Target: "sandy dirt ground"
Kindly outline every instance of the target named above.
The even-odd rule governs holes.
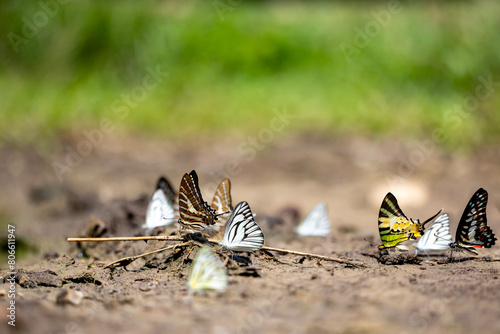
[[[408,217],[425,219],[443,208],[450,214],[453,235],[463,210],[473,193],[482,186],[489,192],[488,223],[494,231],[500,231],[500,148],[486,147],[467,155],[444,152],[425,142],[407,142],[361,138],[329,138],[310,136],[275,137],[271,142],[252,146],[248,138],[233,140],[200,139],[188,144],[137,137],[107,138],[86,156],[76,159],[59,180],[53,168],[54,161],[65,165],[69,147],[77,148],[80,138],[65,141],[54,152],[42,154],[12,146],[0,147],[0,211],[14,227],[17,245],[15,297],[15,328],[8,325],[9,288],[7,254],[1,252],[0,291],[0,329],[2,333],[135,333],[142,332],[187,333],[500,333],[500,248],[480,249],[478,256],[450,263],[447,256],[393,258],[381,262],[375,247],[364,239],[378,244],[377,214],[383,197],[389,190],[395,194]],[[229,285],[225,293],[190,294],[186,284],[196,249],[152,255],[123,267],[102,269],[102,265],[114,260],[165,246],[165,242],[127,242],[68,244],[65,238],[80,236],[144,236],[142,226],[148,201],[159,175],[165,175],[176,187],[184,173],[197,169],[205,199],[210,200],[216,185],[223,177],[229,176],[232,182],[233,205],[244,200],[249,203],[265,233],[267,246],[315,253],[363,263],[365,268],[276,253],[274,258],[263,252],[241,256],[241,263],[230,268]],[[311,208],[320,201],[327,202],[333,231],[328,238],[296,238],[293,229]],[[5,250],[7,230],[0,232]],[[173,227],[164,233],[176,233]]]

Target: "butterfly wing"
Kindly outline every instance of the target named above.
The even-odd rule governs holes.
[[[224,248],[232,251],[251,252],[260,249],[264,243],[264,235],[262,230],[255,221],[250,208],[247,202],[240,202],[235,208],[230,217],[226,226],[223,239],[220,243]]]
[[[157,187],[148,205],[145,223],[142,227],[150,231],[156,227],[169,225],[175,221],[174,210],[174,206],[172,198],[175,194],[167,180],[161,176],[157,183]]]
[[[215,212],[203,199],[198,183],[198,176],[194,170],[189,174],[185,173],[182,179],[179,190],[179,207],[180,223],[194,228],[203,229],[204,225],[213,225],[217,220],[217,216]]]
[[[164,177],[160,177],[158,181],[157,182],[157,189],[162,189],[165,195],[170,202],[174,202],[176,200],[177,196],[175,191],[168,180]]]
[[[418,239],[418,242],[414,244],[415,248],[420,251],[444,251],[450,248],[449,244],[452,243],[452,237],[450,232],[449,221],[449,217],[447,213],[440,215],[425,233],[425,234]]]
[[[217,188],[213,198],[211,206],[216,212],[218,214],[230,213],[234,209],[232,208],[231,187],[230,180],[226,178],[221,182]]]
[[[328,220],[327,208],[325,203],[318,203],[309,213],[306,217],[297,228],[296,231],[300,236],[318,236],[325,237],[329,235],[331,231],[331,226],[329,218]]]
[[[378,221],[379,233],[384,247],[393,247],[400,243],[415,237],[420,236],[420,231],[418,228],[417,223],[406,217],[400,208],[394,195],[389,192],[385,197],[380,208]]]
[[[199,250],[195,258],[188,282],[189,288],[194,291],[209,290],[224,291],[228,284],[228,279],[225,267],[223,265],[220,260],[216,258],[209,247],[205,246]]]
[[[174,202],[174,217],[177,219],[181,218],[180,217],[179,202],[179,196],[177,196]]]
[[[463,213],[458,226],[455,239],[459,244],[468,246],[489,248],[495,244],[496,239],[495,235],[489,226],[487,226],[486,209],[488,198],[488,192],[482,188],[479,188],[470,200]]]

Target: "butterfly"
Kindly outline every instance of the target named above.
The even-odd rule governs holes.
[[[218,186],[214,195],[211,206],[216,212],[216,214],[220,216],[231,213],[233,211],[231,193],[231,184],[229,179],[225,178]],[[223,217],[218,217],[221,218]]]
[[[478,251],[474,248],[489,248],[495,244],[496,238],[491,228],[487,226],[486,209],[488,199],[488,195],[487,191],[480,187],[472,197],[465,209],[459,222],[455,237],[455,242],[451,242],[449,245],[453,256],[453,251],[464,251],[474,255],[478,255]]]
[[[198,177],[194,170],[189,173],[190,174],[185,173],[181,181],[179,192],[179,213],[180,217],[178,221],[183,227],[198,230],[202,230],[206,226],[215,224],[217,222],[218,216],[216,211],[204,201],[199,188]]]
[[[146,216],[145,223],[142,227],[150,231],[156,227],[169,225],[175,221],[174,208],[174,203],[176,196],[175,192],[166,178],[160,177],[157,182],[157,186],[148,205]]]
[[[331,225],[328,217],[326,203],[318,203],[309,213],[306,217],[296,229],[296,232],[301,236],[316,236],[325,237],[329,235],[331,231]]]
[[[410,218],[407,218],[400,208],[394,195],[390,192],[385,196],[380,209],[378,222],[379,232],[383,245],[379,246],[379,251],[385,253],[389,250],[394,249],[406,251],[409,249],[399,243],[412,239],[415,239],[423,234],[425,225],[442,212],[442,209],[432,217],[421,223],[418,219],[415,221]]]
[[[419,238],[417,242],[412,245],[417,249],[417,251],[425,252],[426,253],[432,251],[447,251],[450,247],[449,245],[452,241],[452,237],[450,232],[449,221],[449,217],[447,213],[445,213],[436,218],[435,222],[431,225],[424,235]]]
[[[262,230],[256,222],[249,206],[247,202],[241,202],[237,204],[226,225],[223,238],[219,243],[223,248],[231,251],[246,252],[250,252],[258,250],[264,245],[264,235]]]
[[[224,266],[219,259],[214,256],[210,247],[204,246],[197,253],[191,270],[187,284],[192,291],[213,290],[220,291],[224,291],[228,284],[228,278],[226,270]]]

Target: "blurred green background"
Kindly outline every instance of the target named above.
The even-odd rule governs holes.
[[[221,136],[253,133],[268,125],[272,110],[285,108],[298,117],[286,132],[318,132],[330,135],[419,138],[428,138],[435,129],[442,128],[447,136],[443,146],[450,149],[468,149],[500,140],[500,95],[496,89],[470,112],[462,106],[468,97],[474,99],[482,77],[500,81],[500,3],[496,1],[425,1],[401,2],[397,10],[387,1],[157,1],[86,1],[26,0],[0,2],[0,24],[2,35],[0,50],[0,89],[1,93],[0,136],[3,142],[37,146],[50,144],[65,134],[96,126],[104,118],[111,120],[120,130],[186,139],[198,134]],[[169,73],[156,87],[127,105],[124,96],[133,92],[140,93],[149,68]],[[347,45],[357,48],[348,58],[343,48]],[[464,121],[457,121],[457,110],[467,111]],[[121,117],[118,108],[125,107],[128,111],[127,117]]]

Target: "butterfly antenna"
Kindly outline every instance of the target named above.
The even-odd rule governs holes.
[[[216,214],[217,217],[228,214],[232,213],[229,211],[228,212],[224,212],[219,214]]]
[[[426,220],[422,223],[422,226],[424,226],[428,223],[434,220],[444,209],[443,207],[441,210],[431,217]]]

